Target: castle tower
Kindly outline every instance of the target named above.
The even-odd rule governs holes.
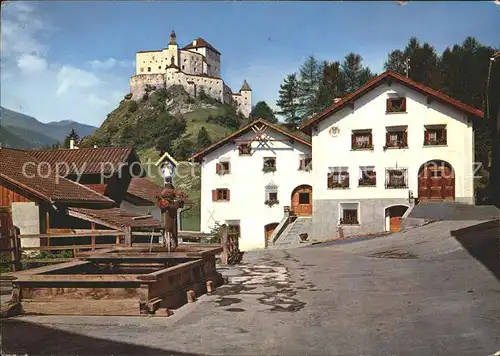
[[[178,45],[176,39],[176,34],[174,30],[173,29],[170,35],[170,40],[168,46],[165,60],[166,60],[167,65],[175,64],[173,65],[178,66],[179,66],[179,54]],[[173,57],[173,61],[172,63],[172,59]]]
[[[252,110],[252,91],[246,80],[245,79],[240,90],[241,98],[241,103],[240,110],[242,114],[246,117],[249,117]]]

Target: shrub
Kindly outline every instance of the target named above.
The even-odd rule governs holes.
[[[133,113],[133,112],[137,111],[138,107],[138,106],[137,102],[134,101],[130,101],[128,107],[128,111]]]
[[[127,94],[123,97],[127,100],[130,100],[132,98],[132,94],[130,92],[129,94]]]

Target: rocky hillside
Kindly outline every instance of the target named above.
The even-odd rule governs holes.
[[[204,127],[210,141],[215,141],[230,133],[249,121],[238,116],[235,109],[201,93],[198,97],[193,98],[180,86],[175,86],[166,90],[162,89],[156,90],[152,86],[140,101],[132,101],[129,93],[114,111],[110,113],[99,129],[95,133],[84,140],[83,145],[90,145],[95,144],[102,146],[133,145],[139,153],[158,151],[168,150],[179,160],[185,159],[197,150],[201,149],[200,145],[207,145],[207,138],[200,143],[198,138],[200,130]]]

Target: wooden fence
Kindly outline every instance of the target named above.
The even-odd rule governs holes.
[[[134,237],[158,237],[162,236],[162,232],[103,230],[78,230],[73,233],[50,233],[48,234],[18,235],[15,228],[11,228],[10,236],[0,238],[0,252],[8,252],[10,257],[10,261],[1,263],[11,265],[11,271],[18,271],[22,269],[21,260],[22,252],[40,251],[72,251],[72,258],[55,258],[29,259],[25,262],[34,263],[56,263],[68,261],[76,258],[79,251],[86,250],[92,250],[117,247],[126,247],[146,245],[152,245],[151,242],[145,243],[136,242]],[[236,264],[240,262],[243,255],[239,250],[239,241],[240,233],[222,224],[219,234],[210,234],[198,232],[179,231],[179,239],[185,244],[222,245],[223,251],[220,256],[221,264]],[[51,239],[71,238],[90,237],[90,244],[56,245],[51,244]],[[45,246],[22,246],[21,239],[36,239],[45,241]],[[114,237],[115,243],[98,243],[98,237]],[[158,247],[158,242],[153,244]]]

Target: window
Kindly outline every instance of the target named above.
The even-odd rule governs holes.
[[[349,186],[349,177],[348,168],[346,167],[331,167],[327,177],[327,187],[330,188],[348,188]]]
[[[158,66],[158,69],[161,70],[161,66]]]
[[[184,64],[183,66],[182,64],[182,70],[186,69],[185,68]]]
[[[372,144],[372,135],[371,130],[357,130],[352,132],[352,150],[365,149],[370,149],[373,147]]]
[[[229,189],[224,188],[220,188],[218,189],[212,190],[212,201],[230,201],[230,193]]]
[[[151,72],[151,67],[148,67],[147,70],[149,72]]]
[[[240,157],[242,155],[251,155],[251,143],[244,143],[246,144],[242,144],[238,145],[238,149]]]
[[[310,193],[308,192],[300,192],[299,195],[299,204],[310,204]]]
[[[387,168],[386,171],[386,188],[397,189],[403,189],[407,188],[407,168]]]
[[[299,164],[299,170],[306,171],[311,171],[312,169],[312,158],[302,158],[304,159],[300,159]]]
[[[263,171],[264,173],[277,171],[276,170],[276,158],[274,157],[265,157],[263,161]]]
[[[386,102],[386,113],[406,112],[406,98],[404,97],[395,97],[393,98],[388,98]]]
[[[424,146],[441,145],[447,145],[447,131],[445,125],[427,125],[424,135]]]
[[[220,175],[230,174],[230,162],[228,161],[222,161],[217,163],[216,164],[216,173]]]
[[[279,204],[278,197],[278,187],[275,183],[271,181],[265,188],[265,204],[271,207],[274,205]]]
[[[340,216],[339,223],[342,225],[358,225],[359,223],[359,203],[341,203],[340,206]]]
[[[403,127],[388,127],[386,133],[386,143],[384,148],[408,148],[407,130],[407,126]]]
[[[359,186],[376,186],[376,176],[375,167],[371,166],[363,166],[361,167],[360,168],[360,177],[358,183]]]
[[[144,68],[142,66],[140,69],[140,72],[144,72]]]

